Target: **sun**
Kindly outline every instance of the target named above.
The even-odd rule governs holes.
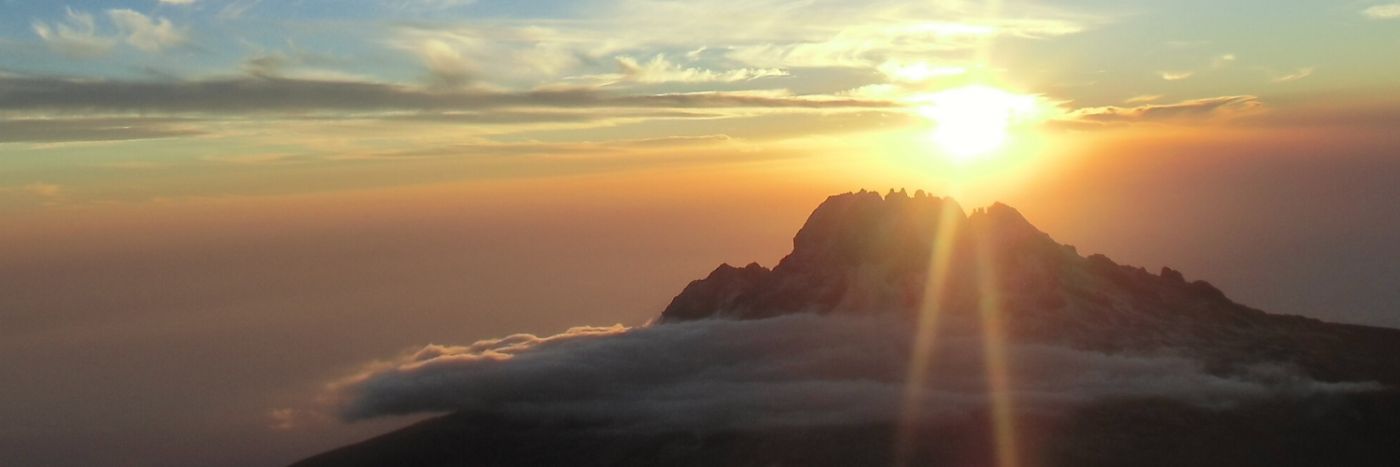
[[[1012,131],[1035,117],[1037,110],[1037,97],[1033,95],[1023,95],[984,85],[969,85],[919,97],[918,113],[933,122],[934,128],[930,136],[931,140],[950,161],[957,163],[968,163],[985,157],[1002,148],[1012,136]]]

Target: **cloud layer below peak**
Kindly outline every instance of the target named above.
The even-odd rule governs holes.
[[[344,419],[355,420],[389,415],[464,410],[498,411],[517,416],[578,418],[640,429],[721,429],[824,425],[894,421],[905,412],[910,341],[909,327],[884,319],[797,315],[756,321],[713,320],[642,327],[575,328],[551,337],[518,335],[461,346],[431,345],[398,358],[369,365],[363,372],[331,385],[328,396]],[[1008,349],[1014,376],[1010,391],[1018,410],[1051,411],[1109,398],[1164,398],[1207,407],[1221,407],[1265,397],[1369,390],[1379,387],[1372,383],[1321,383],[1280,367],[1256,366],[1245,374],[1225,376],[1207,373],[1193,360],[1169,352],[1151,355],[1109,354],[1049,345],[1019,344]],[[937,344],[928,381],[914,395],[925,419],[958,417],[987,406],[989,393],[983,366],[982,341],[973,337],[954,337]]]

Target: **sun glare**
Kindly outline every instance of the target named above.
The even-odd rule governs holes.
[[[993,153],[1004,146],[1012,136],[1013,130],[1033,119],[1037,112],[1037,97],[1032,95],[1020,95],[986,85],[974,85],[947,90],[921,97],[918,112],[936,125],[930,137],[942,153],[951,161],[957,163],[971,162]]]

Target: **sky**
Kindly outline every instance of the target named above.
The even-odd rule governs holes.
[[[1234,299],[1266,310],[1354,323],[1400,327],[1400,210],[1400,60],[1400,4],[1381,1],[832,1],[828,0],[332,1],[185,0],[44,2],[0,0],[0,353],[0,464],[276,465],[383,430],[403,419],[342,424],[307,409],[323,385],[369,360],[435,342],[467,342],[521,331],[549,335],[578,325],[644,324],[685,285],[721,262],[775,264],[808,213],[828,194],[907,187],[957,197],[966,207],[1005,201],[1059,241],[1152,270],[1167,265],[1216,284]]]

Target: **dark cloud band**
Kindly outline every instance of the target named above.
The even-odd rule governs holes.
[[[709,108],[879,108],[896,105],[886,101],[840,98],[821,98],[797,96],[770,96],[722,92],[686,94],[620,95],[579,88],[517,92],[478,91],[434,91],[421,88],[372,82],[326,81],[263,77],[248,77],[195,81],[149,81],[81,80],[23,77],[2,77],[0,81],[0,110],[143,112],[176,113],[250,113],[265,112],[288,113],[323,111],[462,111],[511,108],[643,108],[666,109]]]

